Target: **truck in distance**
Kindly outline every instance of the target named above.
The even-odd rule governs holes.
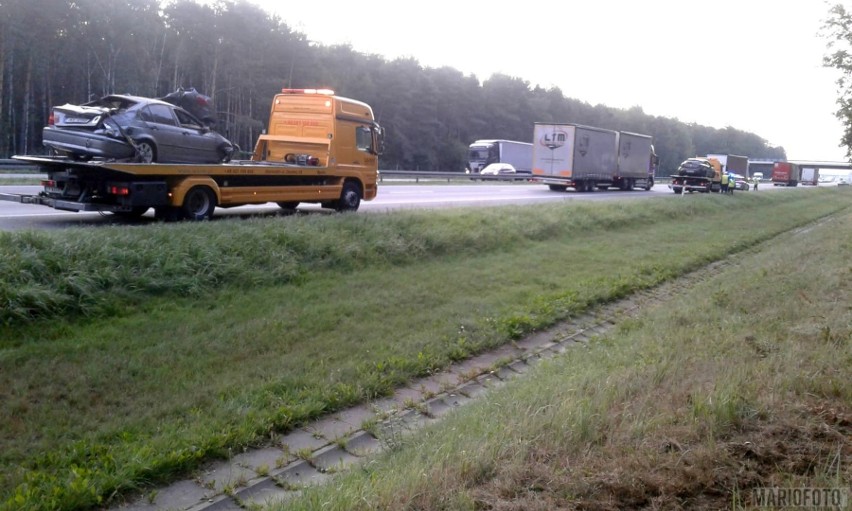
[[[489,165],[495,163],[507,163],[513,166],[517,173],[531,173],[533,143],[508,140],[478,140],[469,145],[468,169],[470,173],[476,174]]]
[[[614,187],[624,190],[631,190],[638,186],[649,190],[653,185],[653,178],[657,161],[650,136],[567,123],[558,124],[536,123],[534,129],[533,170],[534,180],[547,185],[553,191],[565,191],[569,186],[580,192],[589,192],[598,189],[604,190]]]
[[[802,170],[798,164],[787,162],[774,162],[771,179],[774,186],[797,186],[801,178]]]
[[[801,176],[800,183],[803,185],[808,185],[817,186],[819,182],[819,168],[809,167],[802,167],[801,172]]]
[[[153,207],[158,218],[171,219],[184,218],[198,220],[210,218],[215,208],[274,202],[287,211],[294,209],[301,203],[315,203],[340,211],[356,211],[362,200],[371,200],[377,196],[378,156],[382,151],[383,130],[375,120],[371,106],[359,101],[338,96],[328,89],[283,89],[272,101],[267,132],[258,138],[251,159],[217,164],[177,164],[131,163],[107,160],[82,162],[60,157],[14,156],[18,159],[36,164],[47,176],[39,195],[0,194],[0,199],[47,206],[62,210],[111,212],[128,217],[140,216]]]
[[[746,178],[747,181],[750,176],[749,171],[749,161],[748,157],[744,156],[721,154],[708,154],[706,158],[717,160],[721,166],[721,172],[737,174]]]

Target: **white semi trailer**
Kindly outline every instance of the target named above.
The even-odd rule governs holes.
[[[631,190],[638,186],[648,190],[652,187],[657,160],[650,136],[573,124],[536,123],[534,128],[533,167],[532,171],[534,180],[548,185],[553,191],[565,191],[569,186],[581,192],[589,192],[595,189],[608,189],[613,186],[623,190]]]

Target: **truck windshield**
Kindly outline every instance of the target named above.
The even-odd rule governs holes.
[[[488,148],[483,148],[481,149],[471,149],[469,155],[469,159],[476,161],[482,160],[486,160],[488,156]]]

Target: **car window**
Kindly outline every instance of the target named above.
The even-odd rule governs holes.
[[[153,104],[146,107],[142,110],[141,116],[143,120],[156,123],[169,125],[173,125],[177,124],[170,108],[164,105]]]
[[[174,113],[176,114],[179,123],[182,127],[186,128],[197,129],[201,129],[201,123],[193,117],[187,112],[180,109],[174,109]]]

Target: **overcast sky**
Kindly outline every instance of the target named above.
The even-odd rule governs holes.
[[[784,146],[789,159],[845,160],[845,150],[838,147],[843,128],[835,116],[837,71],[821,67],[827,41],[818,35],[830,6],[822,0],[642,0],[553,0],[537,3],[529,1],[433,0],[415,3],[402,0],[283,2],[276,0],[248,0],[279,16],[286,24],[322,45],[349,44],[357,52],[382,55],[389,59],[411,56],[425,67],[449,66],[483,81],[496,72],[521,78],[533,85],[558,86],[566,96],[586,102],[620,108],[641,107],[645,113],[720,128],[728,126],[758,134],[774,146]]]

